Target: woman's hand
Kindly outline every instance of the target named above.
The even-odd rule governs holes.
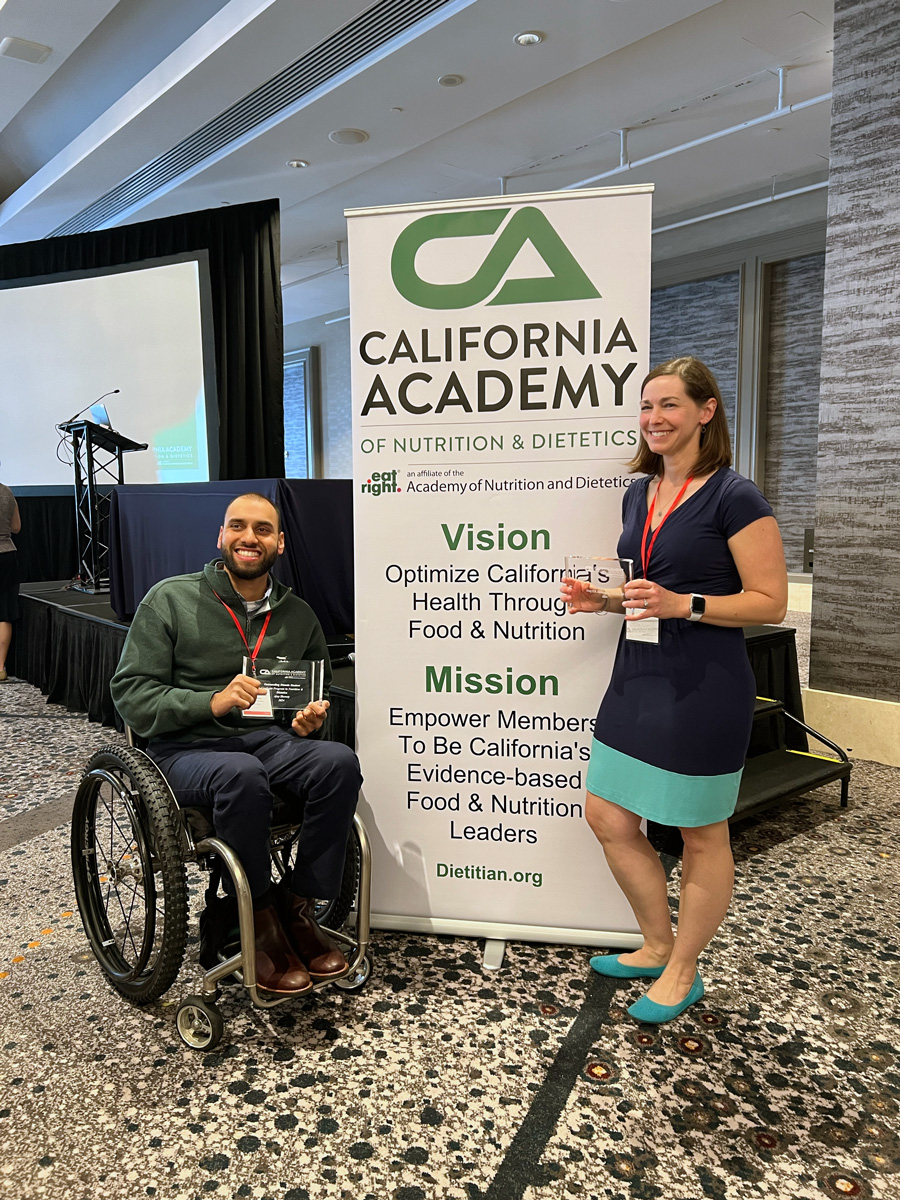
[[[689,608],[689,596],[667,590],[648,580],[641,578],[626,583],[624,587],[624,600],[626,620],[639,620],[649,617],[668,619],[679,617],[683,618],[687,617]]]
[[[594,613],[603,611],[608,607],[609,601],[608,593],[600,589],[593,588],[583,581],[568,577],[562,580],[560,591],[570,613],[581,612],[590,612]]]

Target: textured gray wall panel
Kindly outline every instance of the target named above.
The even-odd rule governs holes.
[[[900,425],[900,313],[898,309],[898,255],[900,251],[900,194],[896,185],[900,160],[900,5],[879,0],[836,0],[831,162],[826,258],[817,497],[816,549],[809,680],[812,688],[893,701],[900,699],[900,474],[898,467],[898,429]]]
[[[730,430],[734,438],[740,313],[740,274],[736,271],[714,277],[655,289],[651,293],[650,367],[673,358],[689,355],[697,356],[712,369],[719,383]]]
[[[768,344],[767,427],[765,455],[765,493],[774,510],[782,532],[788,570],[803,571],[804,530],[815,526],[817,437],[818,433],[824,267],[824,253],[773,264],[770,274]]]

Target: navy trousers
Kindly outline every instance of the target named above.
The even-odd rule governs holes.
[[[146,749],[165,775],[180,806],[211,808],[215,832],[240,858],[254,896],[262,895],[271,884],[271,866],[268,845],[274,786],[305,802],[291,889],[299,895],[331,900],[339,891],[348,837],[362,779],[356,754],[342,743],[299,737],[288,729],[270,725],[236,737],[199,739],[192,742],[152,741]],[[223,873],[227,891],[233,890],[227,872]]]

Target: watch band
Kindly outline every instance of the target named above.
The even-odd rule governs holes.
[[[706,600],[704,596],[692,593],[690,596],[690,609],[688,617],[689,621],[697,622],[702,618],[705,613],[706,607]]]

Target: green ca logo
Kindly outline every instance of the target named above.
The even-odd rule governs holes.
[[[430,214],[415,221],[402,232],[395,243],[391,260],[392,279],[400,294],[417,306],[430,309],[461,309],[477,304],[493,292],[524,245],[530,242],[550,270],[550,276],[507,279],[488,304],[495,305],[599,298],[599,293],[542,211],[528,205],[515,212],[494,242],[476,273],[468,280],[458,283],[434,283],[423,280],[417,273],[415,262],[419,249],[429,241],[463,237],[485,237],[495,234],[510,211],[506,208]]]

